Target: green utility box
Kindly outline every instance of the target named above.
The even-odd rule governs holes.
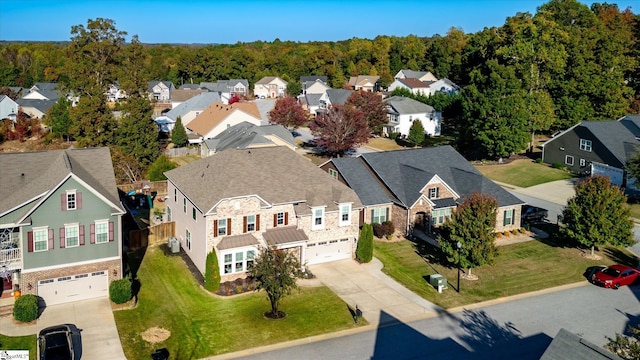
[[[431,285],[438,290],[439,293],[441,293],[443,289],[447,289],[447,280],[443,275],[439,274],[432,274],[434,275],[430,275],[429,280]]]

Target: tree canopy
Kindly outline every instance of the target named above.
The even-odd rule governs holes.
[[[306,124],[307,122],[307,117],[305,112],[299,102],[293,97],[287,96],[277,99],[273,109],[268,114],[270,123],[275,124],[279,124],[292,131]]]
[[[318,114],[314,120],[310,123],[309,127],[315,138],[316,145],[322,148],[327,152],[333,155],[341,155],[358,145],[366,143],[369,138],[370,130],[362,112],[351,105],[342,106],[335,104],[324,113]]]
[[[575,186],[575,196],[569,199],[562,213],[563,217],[561,231],[569,240],[576,241],[580,244],[591,248],[591,253],[593,257],[595,246],[608,244],[617,245],[631,245],[633,241],[633,223],[630,219],[630,209],[625,205],[626,201],[623,191],[618,187],[610,183],[609,177],[593,176],[579,182]]]
[[[363,91],[354,91],[347,100],[345,104],[351,104],[358,110],[362,112],[369,128],[375,134],[382,135],[382,128],[388,121],[385,105],[382,100],[382,98],[378,93]]]

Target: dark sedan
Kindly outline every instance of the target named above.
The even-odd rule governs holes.
[[[618,289],[621,286],[630,285],[637,281],[640,274],[640,270],[625,265],[615,264],[596,271],[592,276],[591,280],[594,284],[608,288]]]

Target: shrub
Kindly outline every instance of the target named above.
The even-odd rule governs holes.
[[[205,277],[205,281],[204,288],[211,292],[216,292],[220,287],[220,278],[218,261],[217,256],[215,250],[210,252],[207,256],[206,261]]]
[[[22,322],[29,322],[37,319],[38,315],[38,299],[36,295],[31,294],[27,294],[19,297],[15,300],[13,310],[13,315],[16,320]]]
[[[396,140],[400,135],[400,133],[398,132],[391,132],[390,135],[389,135],[392,140]]]
[[[552,167],[556,169],[563,169],[564,167],[564,165],[562,163],[558,162],[554,162],[553,164],[552,162]]]
[[[520,227],[522,228],[519,228],[519,232],[523,234],[526,233],[526,229],[524,227]]]
[[[121,304],[126,302],[130,300],[132,296],[131,282],[128,276],[122,279],[112,281],[109,287],[109,294],[111,301],[117,304]]]
[[[386,221],[382,223],[381,224],[377,223],[373,225],[373,232],[376,237],[380,238],[384,238],[389,236],[393,234],[395,230],[393,223],[390,221]]]
[[[542,158],[536,158],[535,162],[539,164],[541,164],[543,162]]]
[[[360,232],[360,236],[357,247],[356,252],[356,257],[360,262],[367,263],[371,261],[373,256],[373,228],[371,224],[365,223]]]

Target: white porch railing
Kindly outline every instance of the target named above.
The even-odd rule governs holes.
[[[21,248],[12,248],[8,249],[0,250],[0,266],[5,265],[10,270],[18,268],[20,263],[21,257]]]

